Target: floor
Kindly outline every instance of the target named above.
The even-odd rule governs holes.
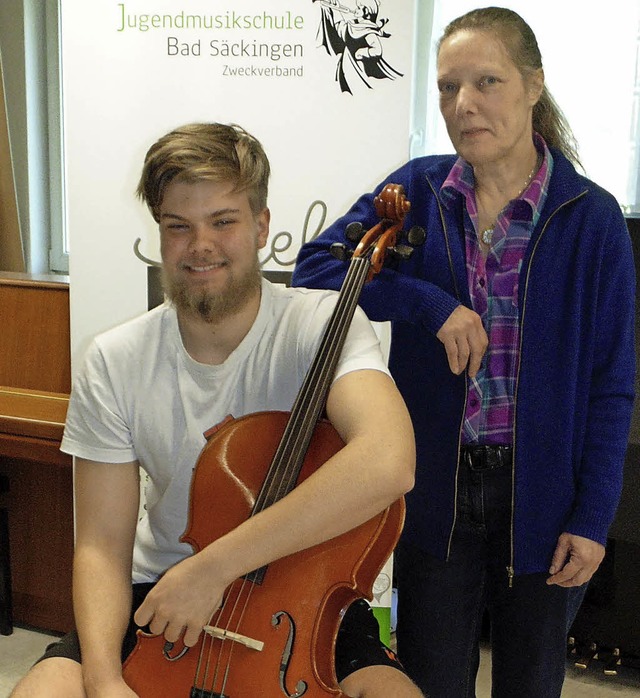
[[[604,677],[595,663],[593,667],[580,671],[569,665],[562,698],[622,698],[634,696],[640,698],[640,670],[626,667],[619,667],[617,676]],[[52,639],[49,635],[23,628],[17,627],[11,636],[0,636],[0,698],[7,698],[13,686]],[[489,681],[490,662],[488,652],[483,649],[481,668],[478,683],[477,698],[490,698]]]
[[[0,636],[0,698],[7,698],[18,679],[27,671],[35,659],[41,655],[45,648],[54,638],[47,634],[15,626],[12,636]]]

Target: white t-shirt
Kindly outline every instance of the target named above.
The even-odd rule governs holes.
[[[74,380],[61,450],[72,455],[95,461],[117,464],[137,460],[147,475],[144,512],[137,529],[133,563],[133,582],[155,581],[165,570],[193,552],[190,545],[178,542],[186,527],[191,474],[205,443],[204,432],[228,416],[238,417],[259,411],[290,410],[318,346],[338,294],[334,292],[278,287],[264,280],[258,317],[244,339],[222,365],[204,365],[192,360],[182,345],[175,309],[168,303],[97,337],[89,349],[82,368]],[[363,312],[358,307],[333,380],[353,370],[374,369],[388,373],[375,332]]]

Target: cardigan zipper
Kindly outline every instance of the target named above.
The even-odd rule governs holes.
[[[539,244],[552,218],[563,208],[581,198],[587,193],[586,189],[578,195],[560,204],[549,216],[544,224],[539,236],[535,243],[526,269],[525,284],[523,294],[523,305],[520,320],[520,334],[518,352],[518,365],[514,393],[513,437],[513,460],[511,484],[511,510],[510,533],[510,562],[506,569],[509,589],[513,587],[513,581],[515,574],[514,557],[515,559],[514,540],[515,496],[515,480],[517,456],[516,433],[518,394],[521,366],[523,334],[528,287],[533,260]]]
[[[514,557],[514,524],[515,490],[516,446],[515,430],[517,406],[517,398],[520,375],[521,362],[519,360],[514,393],[513,460],[511,495],[510,548],[510,563],[506,568],[508,587],[512,588],[515,574]],[[523,308],[520,321],[520,341],[518,354],[520,358],[522,350],[522,341],[526,296],[532,262],[538,245],[552,218],[565,206],[572,203],[586,194],[586,190],[575,197],[560,204],[550,215],[545,223],[535,244],[526,270],[525,289],[523,295]],[[442,226],[448,258],[457,300],[462,301],[456,277],[449,243],[446,223],[442,207],[435,190],[429,178],[425,177],[437,204]],[[450,555],[453,535],[457,518],[457,503],[459,470],[460,464],[458,455],[456,463],[453,516],[448,539],[446,559],[448,560]],[[461,411],[461,418],[459,423],[457,452],[459,455],[460,450],[465,409],[468,395],[468,381],[464,383],[464,400]]]
[[[454,485],[454,499],[453,516],[447,544],[446,559],[448,561],[450,555],[453,535],[457,518],[458,482],[460,463],[459,455],[460,451],[465,410],[466,403],[468,398],[468,380],[464,381],[464,401],[462,405],[460,423],[459,422],[456,467]],[[462,303],[461,295],[458,286],[449,243],[446,222],[441,204],[436,192],[429,178],[425,178],[434,196],[439,211],[447,254],[454,287],[457,300]]]

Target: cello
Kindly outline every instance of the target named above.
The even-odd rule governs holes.
[[[348,606],[359,597],[372,597],[373,583],[397,543],[404,520],[404,501],[402,497],[377,515],[347,533],[275,561],[236,580],[226,589],[223,601],[193,647],[167,642],[163,636],[138,631],[137,644],[123,666],[124,680],[142,698],[169,696],[173,698],[347,698],[338,687],[334,665],[334,650],[339,624]],[[197,552],[285,496],[345,445],[329,422],[321,418],[329,388],[364,283],[380,271],[388,253],[405,259],[420,240],[415,228],[408,234],[409,245],[397,243],[409,204],[400,185],[389,185],[373,200],[380,222],[363,235],[351,226],[346,235],[358,245],[352,255],[345,245],[333,245],[332,253],[350,264],[333,312],[291,412],[263,412],[228,419],[209,430],[192,476],[187,528],[181,539]]]

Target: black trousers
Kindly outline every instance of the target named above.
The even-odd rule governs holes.
[[[417,547],[401,543],[395,557],[398,592],[398,655],[409,675],[427,695],[439,698],[473,698],[479,661],[479,641],[483,616],[486,608],[490,617],[492,657],[492,697],[497,698],[559,698],[564,681],[568,606],[572,591],[556,586],[547,586],[547,573],[517,576],[509,588],[507,569],[510,563],[511,497],[511,467],[479,473],[460,467],[458,515],[448,562],[434,558]]]

